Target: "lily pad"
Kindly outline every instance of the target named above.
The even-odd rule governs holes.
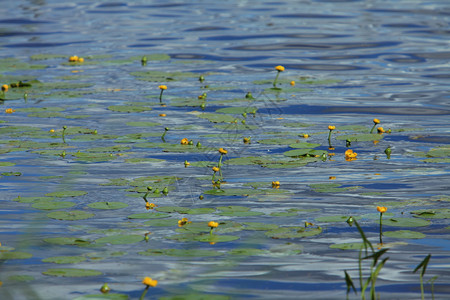
[[[162,162],[166,161],[164,159],[148,158],[132,158],[124,160],[126,161],[124,162],[128,163],[137,164],[146,163]]]
[[[172,296],[160,297],[159,300],[228,300],[231,298],[228,296],[223,295],[207,294],[195,293],[192,293],[188,294],[184,294],[176,296]]]
[[[387,231],[383,232],[383,235],[387,237],[396,238],[416,239],[426,238],[426,235],[420,232],[418,232],[407,230],[400,230],[398,231]]]
[[[56,263],[59,264],[69,264],[78,263],[82,262],[86,260],[86,258],[81,256],[57,256],[55,257],[51,257],[43,259],[42,258],[42,262]]]
[[[229,211],[227,212],[223,212],[217,213],[218,215],[223,216],[228,216],[241,217],[260,216],[265,214],[263,212],[249,211]]]
[[[224,107],[226,108],[221,108],[215,111],[218,113],[235,114],[252,113],[257,111],[257,108],[255,107]]]
[[[320,144],[313,143],[301,142],[296,142],[298,143],[289,144],[289,147],[294,148],[315,148],[320,146]]]
[[[144,222],[144,225],[148,226],[163,227],[168,227],[175,226],[178,224],[178,220],[174,219],[153,219],[155,220],[151,220]]]
[[[174,206],[160,206],[162,207],[157,207],[156,210],[160,212],[173,213],[173,212],[182,213],[187,213],[190,209],[190,208]]]
[[[51,276],[64,277],[80,277],[97,276],[102,275],[102,272],[94,270],[85,269],[65,268],[62,268],[58,269],[49,269],[46,271],[42,272],[42,274]]]
[[[80,196],[85,195],[88,193],[84,191],[60,191],[58,192],[53,192],[45,194],[45,196],[52,197],[58,197],[62,198],[65,197],[76,197]]]
[[[228,115],[211,113],[200,113],[202,114],[198,114],[198,117],[205,119],[207,119],[211,122],[216,123],[222,123],[220,122],[227,123],[231,123],[238,119],[232,116]]]
[[[71,221],[87,219],[95,216],[94,215],[94,214],[83,211],[73,210],[75,211],[64,212],[66,211],[59,211],[51,212],[47,214],[47,217],[54,219],[61,220],[66,220]]]
[[[126,105],[111,105],[113,106],[109,106],[108,109],[109,110],[116,112],[129,113],[141,112],[153,110],[151,109],[153,108],[140,106]]]
[[[142,255],[151,256],[158,256],[163,255],[179,257],[207,257],[220,256],[225,254],[217,251],[197,249],[146,249],[148,250],[142,252],[138,252],[138,254]]]
[[[160,123],[144,121],[139,121],[141,122],[135,121],[131,121],[133,122],[127,122],[126,124],[127,126],[142,127],[148,127],[161,126],[161,124]]]
[[[340,135],[335,138],[338,140],[348,140],[352,142],[362,142],[379,140],[383,138],[383,135],[381,134],[353,134],[351,135]]]
[[[88,207],[98,209],[118,209],[128,207],[128,204],[121,202],[95,202],[87,205]]]
[[[242,222],[242,225],[244,225],[244,230],[249,230],[262,231],[273,230],[278,228],[279,226],[275,224],[262,223],[254,222]]]
[[[32,257],[33,255],[30,253],[15,251],[13,252],[0,252],[0,260],[20,259],[27,259]]]
[[[240,249],[233,249],[227,252],[231,255],[248,256],[263,256],[268,254],[268,251],[266,250],[258,249],[246,248],[242,248]]]
[[[81,296],[73,299],[74,300],[128,300],[129,298],[129,296],[125,294],[109,293],[107,294],[90,294]]]
[[[284,145],[288,145],[293,144],[298,142],[298,139],[288,138],[269,138],[271,139],[266,139],[258,140],[258,143],[263,144]]]
[[[351,250],[358,249],[356,250],[362,249],[364,248],[364,244],[360,242],[356,242],[354,243],[343,243],[330,245],[330,248],[335,249],[347,250]]]
[[[305,227],[293,226],[291,227],[282,227],[272,230],[265,232],[265,235],[269,237],[274,239],[295,238],[301,238],[314,236],[319,234],[323,231],[321,227]]]
[[[140,235],[136,235],[124,234],[122,235],[115,235],[103,237],[96,240],[94,241],[99,244],[104,243],[106,243],[115,245],[130,244],[137,243],[145,239],[144,238],[144,237]]]
[[[196,241],[212,243],[224,242],[228,242],[233,241],[239,239],[239,237],[237,236],[227,235],[205,234],[203,235],[202,235],[194,237],[195,242]]]
[[[149,219],[166,218],[170,216],[170,215],[166,213],[160,213],[150,212],[148,213],[141,213],[133,214],[128,216],[129,219]]]
[[[44,239],[44,241],[51,244],[62,245],[75,245],[82,246],[91,244],[91,241],[86,240],[84,239],[73,237],[54,237],[52,238],[48,238]]]
[[[450,209],[446,208],[442,208],[438,209],[425,209],[413,211],[410,213],[412,214],[416,217],[418,217],[428,219],[446,219],[450,218]]]
[[[8,280],[12,281],[21,282],[29,282],[35,280],[35,277],[34,277],[30,275],[13,275],[8,277]]]
[[[33,208],[45,210],[61,209],[68,208],[75,206],[75,203],[71,202],[63,201],[54,201],[56,202],[48,201],[36,201],[31,205]]]
[[[283,153],[283,155],[290,157],[309,157],[322,156],[323,154],[327,154],[327,151],[323,150],[317,150],[311,149],[305,148],[307,149],[302,149],[290,150]]]
[[[401,217],[399,218],[395,218],[383,219],[383,225],[389,226],[404,227],[418,227],[427,226],[431,223],[430,221],[418,218],[405,218]]]
[[[193,215],[200,214],[208,214],[213,213],[217,210],[213,208],[192,208],[194,209],[190,209],[184,213],[191,214],[195,214]]]

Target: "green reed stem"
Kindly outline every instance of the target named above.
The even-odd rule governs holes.
[[[279,70],[278,72],[273,83],[273,87],[276,88],[276,85],[280,72]]]

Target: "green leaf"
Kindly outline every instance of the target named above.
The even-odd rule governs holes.
[[[64,277],[80,277],[97,276],[102,275],[102,273],[98,271],[94,270],[82,269],[63,268],[59,268],[57,269],[49,269],[46,271],[42,272],[42,274],[51,276]]]
[[[88,207],[98,209],[118,209],[128,207],[128,204],[121,202],[95,202],[87,205]]]
[[[362,142],[371,141],[380,140],[384,137],[383,136],[382,134],[354,134],[350,135],[341,135],[336,137],[337,140],[348,140],[352,142]]]
[[[60,209],[69,208],[75,206],[75,203],[72,202],[62,201],[53,202],[49,201],[35,201],[31,206],[34,208],[38,209],[47,210]]]
[[[88,193],[84,191],[60,191],[58,192],[53,192],[45,194],[45,196],[52,197],[58,197],[62,198],[65,197],[76,197],[80,196],[85,195]]]
[[[197,249],[146,249],[148,250],[142,252],[138,252],[138,254],[142,255],[151,256],[158,256],[162,255],[180,257],[207,257],[220,256],[225,254],[217,251]]]
[[[127,126],[142,127],[148,127],[161,126],[161,124],[160,123],[152,122],[147,122],[143,121],[137,122],[139,121],[135,121],[131,122],[127,122],[126,124]]]
[[[0,252],[0,260],[20,259],[27,259],[32,257],[33,256],[31,253],[21,252],[16,251],[14,252]]]
[[[150,212],[146,213],[139,213],[130,215],[126,218],[133,219],[151,219],[162,218],[166,218],[170,216],[170,215],[166,213],[161,213]]]
[[[86,258],[81,256],[54,256],[56,257],[51,257],[43,259],[42,258],[42,262],[56,263],[59,264],[70,264],[82,262],[86,260]]]
[[[418,232],[407,230],[400,230],[398,231],[387,231],[383,232],[383,235],[388,237],[395,238],[418,239],[424,238],[427,236],[426,235],[420,232]]]
[[[258,108],[254,107],[224,107],[226,108],[221,108],[215,111],[218,113],[235,114],[239,114],[256,112]]]
[[[73,237],[54,237],[52,238],[48,238],[44,239],[44,241],[51,244],[62,245],[77,245],[79,246],[88,245],[91,243],[90,241],[79,238]]]
[[[392,218],[388,219],[383,219],[383,225],[389,226],[404,227],[419,227],[428,226],[431,222],[427,220],[416,218]]]
[[[72,300],[128,300],[129,298],[129,296],[125,294],[109,293],[105,294],[91,294],[80,296]]]
[[[73,210],[75,211],[64,212],[66,211],[59,211],[51,212],[47,214],[47,217],[54,219],[61,220],[68,220],[70,221],[87,219],[95,216],[94,215],[94,214],[83,211]]]
[[[363,249],[364,247],[364,243],[358,242],[354,243],[346,243],[334,244],[330,245],[330,248],[334,249],[349,250],[353,250],[358,249],[356,250]]]
[[[103,237],[96,240],[94,241],[99,244],[104,243],[112,244],[114,245],[131,244],[140,242],[144,240],[144,237],[140,235],[136,235],[125,234],[121,235],[115,235]]]

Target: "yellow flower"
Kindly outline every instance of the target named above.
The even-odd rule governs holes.
[[[85,62],[84,61],[84,58],[80,57],[80,59],[79,57],[77,61],[81,63]]]
[[[220,154],[224,154],[224,155],[228,153],[228,151],[222,148],[221,148],[218,150]]]
[[[148,286],[155,287],[157,286],[158,282],[157,280],[153,280],[153,279],[149,277],[145,277],[142,282],[144,284]]]
[[[272,181],[272,188],[277,188],[277,190],[280,186],[280,182],[278,181]]]
[[[69,57],[69,62],[74,62],[78,61],[79,57],[75,55],[76,56],[73,56]]]
[[[295,84],[295,81],[291,81],[290,84],[291,86],[295,86],[296,82]]]
[[[382,128],[384,127],[378,127],[377,130],[379,134],[380,132],[380,134],[385,132],[386,131]]]
[[[183,218],[180,220],[178,220],[178,226],[181,227],[187,224],[191,223],[192,222],[188,221],[188,218]]]
[[[309,135],[307,134],[303,134],[302,137],[305,138],[309,138]]]
[[[218,172],[220,169],[221,168],[214,166],[216,167],[212,167],[212,169],[214,172]]]
[[[243,140],[243,142],[247,144],[248,143],[250,143],[251,139],[250,137],[244,137]]]
[[[5,113],[11,114],[11,113],[15,112],[15,110],[11,108],[7,108],[6,110],[5,108]]]
[[[160,84],[159,89],[163,90],[167,90],[167,86],[165,85],[161,85]]]
[[[56,130],[52,129],[48,131],[51,133],[54,133],[55,131]]]
[[[381,213],[383,213],[387,211],[387,208],[382,206],[377,206],[377,211]]]
[[[147,210],[152,209],[153,209],[158,205],[156,205],[153,203],[146,202],[146,208]]]
[[[166,114],[162,113],[163,114],[159,114],[160,117],[166,117]]]
[[[216,222],[212,221],[211,220],[208,224],[209,227],[213,228],[217,228],[219,224]]]
[[[336,176],[329,176],[329,180],[335,180],[336,178]]]
[[[356,152],[353,152],[353,150],[349,149],[347,151],[346,149],[345,155],[345,159],[348,161],[356,160],[357,154]]]
[[[280,65],[278,66],[276,66],[275,69],[280,72],[282,72],[286,69],[282,66]]]
[[[183,138],[180,143],[183,145],[188,145],[189,144],[189,140],[187,138]]]
[[[190,165],[190,164],[186,159],[184,163],[185,167],[186,167]]]
[[[380,122],[380,120],[376,118],[374,120],[373,118],[373,122],[376,124],[379,124]]]
[[[6,84],[2,85],[1,89],[3,92],[7,92],[9,88],[10,87]]]
[[[335,126],[331,125],[329,125],[328,128],[330,131],[334,130],[337,128]]]

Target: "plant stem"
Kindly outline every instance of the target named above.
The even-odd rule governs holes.
[[[161,89],[160,96],[159,97],[160,103],[162,103],[162,99],[163,91],[165,90]]]
[[[423,281],[423,277],[421,272],[420,277],[420,281],[421,295],[421,299],[424,300],[424,292]]]
[[[370,132],[370,134],[372,134],[374,129],[375,129],[375,128],[377,124],[374,124]]]
[[[149,286],[146,286],[145,290],[144,290],[139,299],[139,300],[143,300],[149,288]]]
[[[380,244],[382,244],[382,219],[383,213],[380,213],[380,230],[379,234]]]
[[[273,87],[276,88],[276,83],[278,79],[278,77],[280,73],[280,71],[278,71],[278,72],[273,83]]]

